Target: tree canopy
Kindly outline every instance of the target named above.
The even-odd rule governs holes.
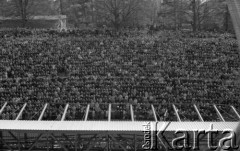
[[[0,9],[0,16],[17,16],[21,18],[24,25],[28,19],[31,19],[31,16],[40,15],[66,15],[68,19],[68,23],[69,27],[80,27],[107,26],[112,27],[118,30],[124,27],[143,27],[147,25],[156,25],[164,29],[170,28],[171,29],[180,30],[186,27],[186,25],[190,25],[193,31],[206,30],[211,30],[228,31],[232,29],[231,20],[225,0],[173,0],[40,0],[0,0],[1,4]]]

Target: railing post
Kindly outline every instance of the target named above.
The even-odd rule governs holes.
[[[154,118],[156,122],[158,121],[157,118],[154,106],[153,105],[152,103],[151,106],[153,112]]]
[[[217,108],[217,107],[214,103],[213,107],[214,105],[214,108],[216,111],[220,119],[224,122],[225,122],[224,118],[223,117]]]
[[[87,121],[88,116],[90,108],[90,104],[88,104],[86,112],[84,121]]]
[[[181,120],[176,107],[173,103],[172,105],[173,107],[176,115],[179,122],[181,122]]]
[[[231,106],[232,109],[239,119],[240,121],[240,116],[235,107],[233,106]]]
[[[47,109],[48,104],[47,102],[44,106],[43,110],[42,111],[38,120],[39,121],[41,121],[46,109]]]
[[[64,121],[66,116],[67,111],[69,106],[69,104],[66,104],[63,115],[61,119],[61,121]]]
[[[27,103],[25,103],[18,115],[16,119],[14,120],[19,120],[22,115],[22,113],[27,105]]]
[[[134,116],[133,107],[131,103],[130,107],[131,115],[131,120],[134,121]]]
[[[194,107],[201,121],[204,122],[204,121],[195,103],[194,106]]]
[[[0,115],[1,115],[8,103],[6,102],[5,102],[0,111]]]
[[[111,104],[109,104],[108,115],[108,121],[111,121]]]

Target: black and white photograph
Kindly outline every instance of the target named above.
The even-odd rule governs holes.
[[[240,0],[0,0],[0,151],[152,151],[240,151],[240,25]]]

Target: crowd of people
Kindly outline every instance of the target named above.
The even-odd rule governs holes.
[[[164,31],[151,35],[141,32],[126,32],[118,33],[116,37],[111,31],[83,31],[79,30],[60,32],[48,30],[33,31],[29,30],[17,30],[13,31],[4,31],[0,33],[0,103],[9,102],[1,114],[1,119],[15,119],[24,103],[28,103],[20,119],[25,120],[38,120],[46,102],[48,106],[41,120],[61,120],[67,103],[69,104],[65,120],[83,120],[86,114],[87,106],[90,105],[89,109],[88,120],[108,120],[109,103],[111,106],[111,120],[131,120],[131,107],[132,105],[135,120],[154,120],[154,111],[158,120],[177,121],[176,111],[182,121],[198,121],[201,120],[193,105],[195,104],[205,121],[216,121],[221,120],[214,109],[213,104],[217,104],[223,114],[229,121],[238,119],[230,115],[230,111],[225,106],[233,105],[239,112],[239,73],[240,62],[237,43],[234,36],[227,34],[219,34],[203,33],[196,36],[188,34],[169,31]]]

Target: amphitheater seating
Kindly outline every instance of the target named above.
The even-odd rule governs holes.
[[[50,31],[41,31],[15,30],[1,32],[0,37],[5,37],[0,40],[1,65],[0,70],[0,104],[7,102],[12,111],[4,109],[1,115],[1,119],[15,119],[20,112],[24,103],[28,104],[21,114],[20,120],[39,120],[46,103],[48,104],[41,120],[108,120],[111,114],[110,120],[129,120],[146,121],[159,120],[176,121],[180,119],[184,121],[197,121],[201,120],[193,105],[196,104],[204,121],[223,120],[213,108],[216,103],[225,120],[236,120],[236,113],[232,111],[233,116],[226,113],[227,107],[221,107],[227,105],[232,105],[240,112],[239,100],[239,57],[236,40],[230,35],[219,35],[208,33],[201,33],[194,35],[188,35],[166,31],[154,36],[147,36],[141,33],[124,33],[116,39],[110,32],[80,31],[68,31],[64,32]],[[63,115],[68,103],[69,105],[65,115]],[[111,112],[108,110],[111,103]],[[14,37],[18,37],[17,41]]]

